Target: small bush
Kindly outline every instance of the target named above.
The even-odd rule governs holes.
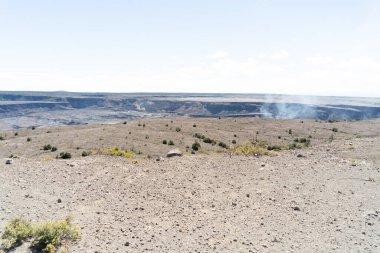
[[[332,129],[333,132],[338,132],[338,128],[335,127],[333,128]]]
[[[67,152],[62,152],[59,154],[59,158],[62,159],[71,159],[72,155],[71,157],[71,153]]]
[[[31,222],[29,220],[22,218],[13,218],[5,227],[4,232],[2,236],[3,241],[2,242],[2,247],[6,250],[10,249],[18,245],[22,244],[22,242],[28,239],[32,236],[33,231]]]
[[[27,140],[27,142],[31,142],[32,138],[30,137],[28,137]]]
[[[223,142],[219,142],[219,144],[218,145],[223,148],[227,149],[228,148],[227,144],[226,144]]]
[[[236,144],[237,143],[235,139],[233,141],[232,139],[232,144]]]
[[[0,141],[3,141],[5,138],[2,136],[0,136]]]
[[[234,137],[237,138],[237,134],[234,134]]]
[[[176,132],[180,132],[181,130],[180,126],[179,128],[178,126],[176,129]]]
[[[52,148],[53,147],[49,144],[47,144],[43,146],[43,150],[47,151],[45,150],[51,150]]]
[[[33,233],[33,239],[32,246],[45,252],[54,253],[57,247],[61,246],[63,242],[75,241],[80,239],[80,236],[78,226],[73,226],[70,224],[70,220],[71,219],[67,218],[62,220],[46,222],[35,225]]]
[[[171,140],[169,140],[168,145],[174,145],[174,142]]]
[[[82,157],[85,157],[91,155],[91,151],[83,151],[82,153]]]
[[[294,141],[295,142],[299,142],[299,138],[295,138]]]
[[[292,129],[289,129],[288,132],[291,136],[292,133]]]
[[[149,135],[147,135],[146,134],[145,139],[149,139]]]
[[[238,154],[241,154],[249,156],[252,155],[256,156],[261,155],[266,155],[273,156],[277,154],[271,151],[269,151],[265,148],[260,146],[256,146],[250,142],[245,142],[245,143],[239,146],[234,149],[234,152]]]
[[[199,139],[203,139],[206,137],[204,135],[199,133],[195,133],[194,136],[194,137]]]
[[[167,144],[167,140],[163,140],[162,143],[162,144],[166,145]]]
[[[18,136],[18,132],[15,132],[14,136]]]
[[[30,129],[35,130],[36,128],[34,126]]]
[[[131,158],[132,157],[132,153],[127,151],[128,150],[124,150],[120,149],[120,150],[117,148],[112,148],[107,151],[106,150],[106,154],[108,154],[112,156],[122,156],[127,158]]]
[[[208,137],[207,137],[203,139],[203,142],[214,145],[216,144],[216,141]]]
[[[124,121],[123,124],[126,125],[127,123],[127,121]]]
[[[267,145],[267,150],[273,151],[271,150],[275,151],[279,151],[282,150],[282,147],[278,145],[269,145],[268,147]]]
[[[201,146],[196,140],[192,145],[192,150],[194,151],[198,151],[201,147]]]
[[[193,127],[197,127],[197,125],[195,124],[193,124]]]
[[[53,152],[57,151],[57,147],[53,146],[52,148],[51,146],[51,152]]]

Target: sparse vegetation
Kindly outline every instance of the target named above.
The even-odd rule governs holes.
[[[226,144],[223,142],[219,142],[218,145],[223,148],[227,149],[228,148],[227,144]]]
[[[72,155],[71,157],[71,153],[67,152],[61,152],[58,157],[60,159],[71,159]]]
[[[292,133],[292,129],[289,129],[288,132],[291,136]]]
[[[236,144],[237,143],[235,139],[233,141],[232,139],[232,144]]]
[[[2,245],[1,245],[4,250],[7,250],[19,245],[24,241],[32,237],[33,231],[31,222],[27,219],[18,217],[13,219],[9,222],[7,224],[4,229],[4,232],[2,236]]]
[[[197,125],[195,124],[193,124],[193,127],[197,127]]]
[[[174,145],[174,142],[171,140],[169,140],[168,145]]]
[[[46,150],[51,150],[52,148],[53,147],[49,144],[45,144],[43,147],[43,150],[48,151]]]
[[[53,146],[52,148],[51,146],[51,152],[53,152],[57,151],[57,147]]]
[[[198,151],[201,147],[200,142],[199,144],[196,140],[192,145],[192,150],[194,151]]]
[[[2,136],[0,136],[0,141],[2,141],[6,139]]]
[[[178,126],[176,129],[176,132],[180,132],[181,130],[180,126],[179,128]]]
[[[163,140],[162,142],[165,146],[167,144],[167,140]]]
[[[14,136],[18,136],[18,132],[15,132]]]
[[[199,133],[196,133],[195,132],[194,137],[200,139],[205,139],[205,136],[204,135]]]
[[[78,226],[72,226],[69,218],[63,219],[61,220],[45,222],[37,224],[33,224],[27,219],[18,217],[13,219],[5,226],[1,245],[0,252],[4,250],[8,251],[19,246],[24,242],[31,239],[32,240],[31,247],[33,251],[40,252],[55,253],[57,249],[61,248],[60,252],[68,252],[65,248],[60,246],[64,243],[79,240],[80,236]]]
[[[234,152],[238,154],[241,154],[249,156],[252,155],[256,156],[263,155],[275,156],[277,154],[272,151],[270,151],[266,148],[260,145],[255,145],[252,143],[247,141],[243,144],[239,146],[234,149]]]
[[[208,137],[207,137],[203,139],[203,142],[206,143],[214,145],[216,144],[216,141]]]
[[[333,128],[332,129],[333,132],[338,132],[338,128],[335,127]]]
[[[112,148],[110,149],[105,151],[105,155],[106,154],[113,156],[120,156],[128,158],[131,158],[132,156],[132,152],[128,152],[127,150],[124,150],[116,148]]]
[[[27,142],[31,142],[32,138],[30,137],[28,137],[27,140]]]
[[[91,155],[91,151],[83,151],[82,153],[82,157],[85,157]]]

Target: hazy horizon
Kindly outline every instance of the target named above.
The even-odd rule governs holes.
[[[213,93],[268,94],[357,97],[380,97],[380,32],[380,2],[372,0],[318,0],[290,0],[286,1],[272,0],[240,0],[236,1],[214,0],[183,2],[169,0],[111,1],[91,0],[55,2],[44,0],[29,1],[23,0],[18,1],[2,0],[0,6],[0,90],[29,91],[50,91],[130,93]]]

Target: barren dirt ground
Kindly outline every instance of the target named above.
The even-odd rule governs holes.
[[[380,252],[380,120],[328,123],[328,122],[250,119],[178,119],[163,119],[123,123],[112,125],[93,125],[31,129],[2,133],[6,140],[0,141],[0,155],[5,158],[12,154],[20,157],[13,160],[13,165],[0,164],[0,229],[12,218],[21,215],[36,221],[62,218],[70,215],[81,228],[82,240],[69,246],[69,252],[301,252]],[[202,151],[192,154],[185,149],[194,142],[194,133],[200,133],[233,146],[231,141],[235,139],[238,145],[247,140],[258,138],[272,144],[286,145],[292,143],[294,138],[311,137],[311,146],[300,149],[279,151],[277,156],[247,156],[231,154],[220,147],[201,142]],[[102,149],[116,147],[141,151],[130,159],[99,154]],[[184,157],[166,158],[156,161],[155,156],[164,156],[167,151],[177,147],[184,152]],[[70,151],[74,157],[69,160],[54,159],[55,155],[62,151]],[[58,151],[54,152],[40,150],[43,144],[57,145]],[[162,145],[162,139],[174,140],[175,146]],[[94,153],[86,158],[80,156],[83,150],[90,150]],[[339,132],[331,131],[335,126]]]

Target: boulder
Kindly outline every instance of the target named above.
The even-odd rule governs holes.
[[[172,150],[167,153],[167,157],[169,157],[182,156],[182,152],[178,149],[174,149]]]

